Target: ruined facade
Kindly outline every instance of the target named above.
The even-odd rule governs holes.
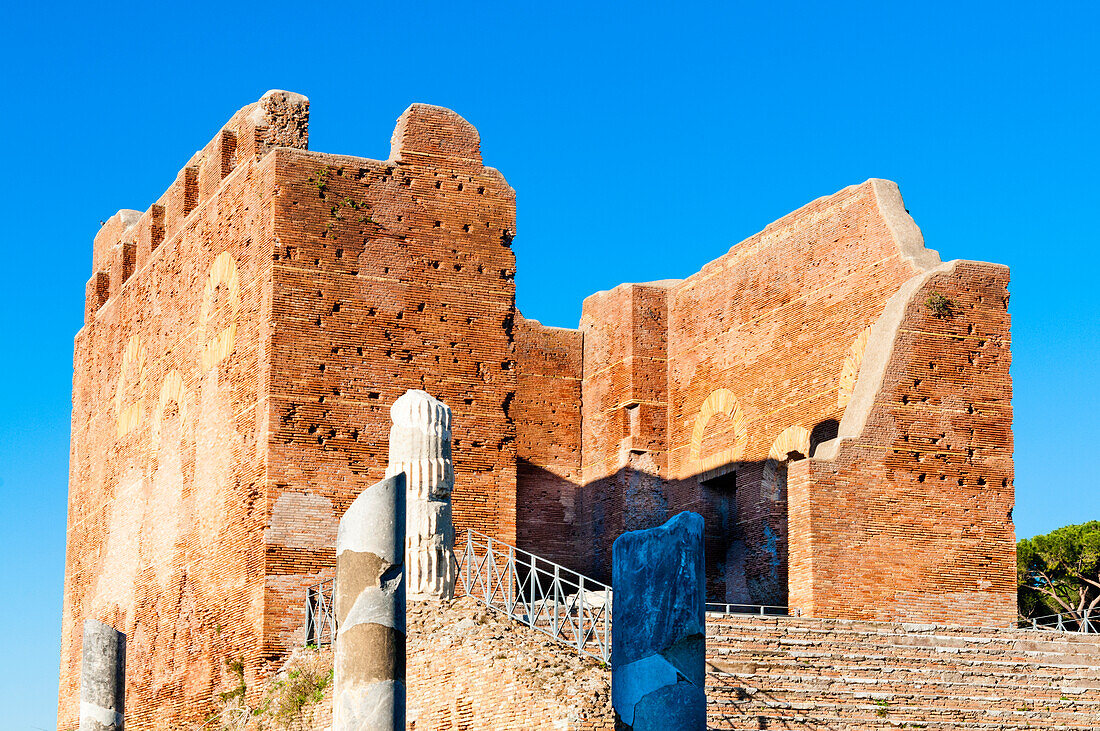
[[[579,330],[552,328],[523,318],[515,308],[515,195],[499,172],[482,164],[477,130],[450,110],[415,104],[398,119],[388,161],[308,152],[308,101],[298,94],[271,92],[234,115],[146,212],[120,211],[95,236],[84,326],[76,337],[59,729],[77,725],[81,625],[87,617],[112,625],[129,637],[127,724],[139,729],[197,719],[240,660],[249,686],[302,637],[305,588],[333,575],[337,521],[360,491],[385,477],[390,405],[408,389],[424,389],[453,409],[454,523],[460,537],[471,527],[600,579],[609,578],[611,543],[624,530],[653,527],[683,509],[706,518],[708,593],[713,601],[794,605],[814,616],[1005,624],[1015,617],[1010,356],[1006,267],[965,261],[943,263],[924,244],[893,183],[874,179],[817,200],[776,222],[684,280],[622,285],[586,299]]]

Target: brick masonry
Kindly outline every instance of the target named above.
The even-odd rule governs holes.
[[[91,616],[125,631],[130,638],[129,725],[137,729],[201,721],[232,660],[243,660],[248,687],[258,687],[302,637],[304,588],[332,575],[337,519],[355,496],[385,473],[390,404],[408,388],[424,388],[453,409],[456,528],[474,528],[598,578],[608,577],[611,542],[623,531],[651,526],[684,509],[699,511],[707,521],[708,593],[716,600],[796,604],[819,616],[971,622],[981,613],[1003,620],[1014,615],[1009,324],[1005,267],[969,262],[941,263],[923,241],[892,182],[873,180],[807,204],[685,279],[622,286],[586,298],[579,329],[550,328],[524,318],[515,308],[515,194],[499,172],[482,164],[477,130],[450,110],[415,104],[399,118],[386,162],[307,151],[309,100],[288,92],[271,92],[234,115],[146,212],[120,210],[95,236],[83,327],[76,337],[59,728],[76,726],[81,622]],[[928,309],[934,294],[951,303],[946,313]]]

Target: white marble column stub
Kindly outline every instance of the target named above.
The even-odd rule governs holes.
[[[105,624],[88,618],[84,623],[82,655],[79,726],[79,731],[123,731],[124,722],[126,635]]]
[[[391,408],[392,424],[389,443],[389,461],[385,475],[390,476],[405,472],[407,481],[406,555],[407,598],[413,600],[452,599],[458,570],[454,558],[455,535],[452,515],[451,496],[454,484],[451,444],[451,409],[423,390],[409,390],[395,401]]]

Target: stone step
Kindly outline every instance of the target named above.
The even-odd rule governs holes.
[[[860,677],[877,677],[885,673],[920,682],[922,677],[987,677],[1005,682],[1026,678],[1029,682],[1059,684],[1069,687],[1094,687],[1100,684],[1097,668],[1056,668],[1019,664],[966,663],[962,664],[885,661],[869,663],[862,658],[850,658],[826,657],[824,661],[792,657],[747,657],[743,655],[709,655],[706,660],[716,666],[729,664],[746,668],[752,667],[755,674],[787,672],[797,675],[816,675]]]
[[[742,661],[799,663],[807,665],[838,665],[847,664],[877,667],[888,664],[900,667],[931,667],[977,671],[986,669],[992,672],[1003,672],[1015,669],[1040,671],[1062,675],[1081,675],[1092,677],[1099,664],[1039,662],[1031,660],[1003,659],[992,657],[962,657],[955,655],[918,655],[912,654],[833,651],[827,647],[779,652],[771,650],[757,651],[723,647],[707,647],[707,657],[715,660],[738,658]]]
[[[758,644],[762,646],[784,644],[828,644],[838,646],[868,646],[928,648],[946,652],[969,652],[1006,653],[1022,655],[1064,655],[1100,660],[1100,640],[1089,643],[1070,643],[1059,641],[1018,640],[1012,641],[982,641],[977,639],[935,635],[913,635],[844,633],[830,634],[795,632],[775,633],[722,631],[716,632],[708,629],[707,643],[724,644]]]
[[[865,665],[849,663],[823,664],[817,665],[784,661],[748,660],[741,658],[718,658],[710,657],[707,666],[717,671],[740,675],[752,675],[764,678],[781,678],[790,677],[848,682],[854,685],[867,684],[884,681],[899,685],[921,685],[947,683],[964,683],[978,686],[991,685],[1030,687],[1039,685],[1059,689],[1067,694],[1085,694],[1100,690],[1100,673],[1054,673],[1041,669],[1027,668],[993,671],[987,669],[931,667],[917,665],[903,666],[893,664]]]
[[[868,665],[890,663],[901,666],[907,665],[970,668],[988,668],[992,670],[1016,667],[1042,669],[1068,674],[1092,673],[1100,665],[1079,657],[1049,656],[1033,656],[1021,657],[1008,655],[943,652],[932,650],[915,650],[904,648],[885,648],[866,646],[862,648],[836,647],[824,644],[784,646],[759,648],[734,644],[724,645],[708,642],[707,657],[717,658],[737,656],[746,659],[775,659],[785,657],[797,662],[838,664],[845,662]]]
[[[1009,708],[991,708],[978,705],[966,708],[956,708],[939,704],[905,704],[899,700],[858,698],[838,693],[812,693],[800,698],[793,694],[775,694],[770,692],[763,698],[754,697],[748,700],[729,700],[717,695],[711,696],[708,688],[708,718],[712,726],[724,719],[757,719],[761,716],[776,716],[797,719],[803,724],[801,728],[822,728],[821,723],[840,722],[836,728],[850,729],[853,722],[872,724],[925,728],[937,724],[951,724],[948,728],[996,728],[1009,727],[1095,729],[1099,717],[1094,709],[1032,707],[1025,703]]]
[[[986,708],[1006,704],[1042,704],[1070,708],[1086,708],[1092,711],[1100,710],[1100,689],[1094,689],[1090,692],[1067,692],[1063,689],[1040,686],[980,686],[964,683],[928,683],[918,686],[885,682],[852,684],[844,679],[809,679],[787,676],[725,675],[712,673],[707,675],[708,693],[745,700],[758,693],[766,693],[769,698],[781,693],[816,694],[843,693],[859,698],[895,698],[913,700],[921,699],[935,701],[937,705],[959,703],[964,705],[977,703]]]
[[[891,718],[878,716],[861,718],[843,717],[822,712],[811,717],[794,711],[780,711],[764,708],[753,708],[742,714],[731,714],[708,708],[708,731],[733,731],[767,729],[773,730],[814,731],[893,731],[900,728],[928,731],[957,731],[961,728],[977,731],[1036,731],[1037,729],[1074,731],[1097,728],[1095,721],[1061,723],[1038,716],[1027,719],[1006,718],[1002,716],[967,720],[962,727],[956,720],[939,720],[931,719],[900,721]]]
[[[1072,703],[1100,703],[1100,681],[1088,686],[1052,682],[1022,676],[1012,679],[978,676],[948,679],[914,673],[915,677],[905,677],[889,672],[883,673],[884,677],[857,677],[847,674],[827,675],[785,674],[769,669],[762,672],[725,672],[708,668],[708,679],[718,687],[725,685],[737,685],[741,687],[774,688],[796,687],[803,688],[830,688],[845,687],[866,692],[882,692],[943,695],[948,693],[973,697],[1002,697],[1064,699]]]
[[[707,645],[719,647],[736,647],[770,649],[797,647],[827,646],[837,648],[866,648],[887,649],[912,652],[934,652],[944,654],[972,654],[988,656],[1009,656],[1025,658],[1072,658],[1085,663],[1100,663],[1100,652],[1082,651],[1078,649],[1053,646],[1027,646],[1005,647],[985,645],[967,645],[945,644],[920,638],[914,641],[901,638],[851,638],[837,639],[807,638],[798,636],[769,638],[726,636],[707,636]]]
[[[831,640],[845,636],[867,638],[893,637],[916,641],[920,638],[935,638],[945,644],[955,643],[991,646],[1021,644],[1054,645],[1100,653],[1100,634],[1061,633],[1050,631],[949,627],[934,625],[918,625],[875,623],[863,623],[833,620],[745,618],[733,618],[729,615],[707,615],[707,636],[733,635],[738,636],[764,635],[777,636],[816,636]]]
[[[766,616],[743,614],[726,614],[707,612],[706,619],[708,626],[721,626],[796,627],[818,631],[856,631],[869,634],[884,633],[916,634],[927,633],[985,638],[1007,634],[1019,637],[1040,638],[1054,634],[1057,630],[1022,628],[1011,626],[983,626],[949,625],[909,622],[885,622],[865,620],[825,619],[793,616]],[[1098,637],[1094,634],[1066,632],[1061,634],[1068,637]]]

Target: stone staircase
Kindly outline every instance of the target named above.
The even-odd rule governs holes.
[[[957,729],[1100,729],[1100,637],[1038,631],[709,614],[707,618],[708,700],[708,728],[717,731],[732,729],[811,729],[818,731],[907,728],[936,730]]]

